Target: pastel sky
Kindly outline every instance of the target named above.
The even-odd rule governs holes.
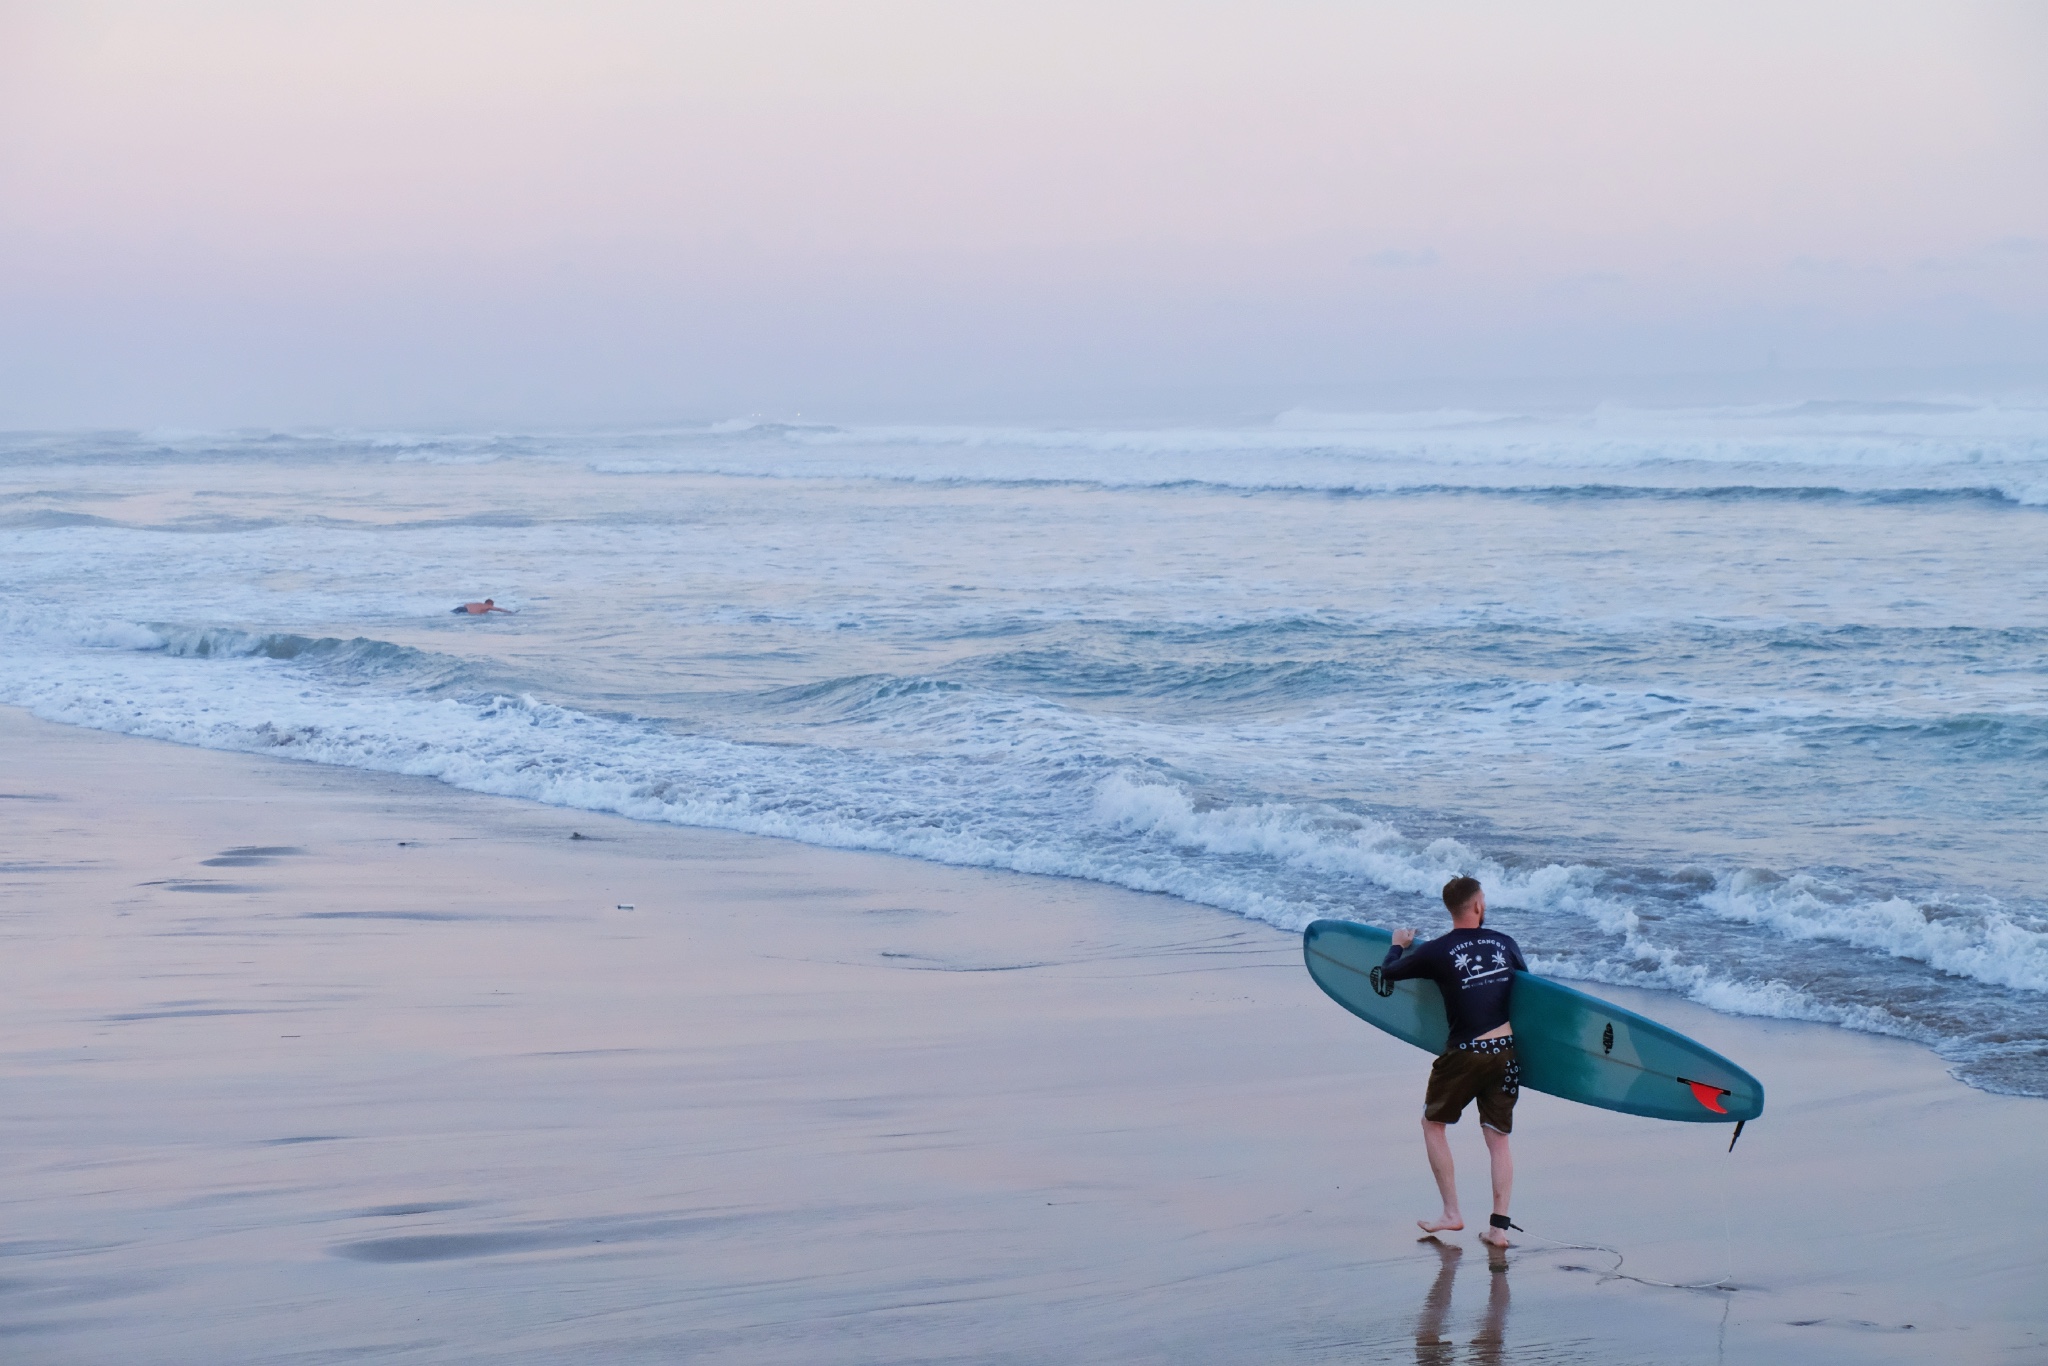
[[[765,414],[870,417],[1156,414],[1328,403],[1425,383],[1478,390],[1505,379],[1783,371],[2022,372],[2048,367],[2048,6],[1870,1],[1700,5],[1142,0],[904,3],[372,0],[0,0],[0,426],[612,422]]]

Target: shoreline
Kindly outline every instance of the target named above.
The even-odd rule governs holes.
[[[1517,1221],[1539,1235],[1624,1248],[1629,1273],[1678,1282],[1734,1274],[1734,1294],[1684,1293],[1600,1277],[1606,1258],[1522,1240],[1497,1284],[1469,1227],[1459,1254],[1417,1243],[1411,1223],[1433,1196],[1413,1127],[1427,1058],[1351,1020],[1307,981],[1294,934],[1158,894],[545,807],[415,779],[76,729],[0,707],[0,802],[13,833],[5,871],[5,1074],[17,1158],[0,1319],[22,1361],[553,1360],[1335,1360],[1408,1353],[1431,1322],[1478,1351],[1495,1314],[1507,1355],[1615,1361],[2020,1359],[2048,1348],[2048,1258],[2034,1238],[2048,1195],[2028,1179],[2044,1102],[1971,1089],[1923,1045],[1816,1024],[1718,1015],[1675,996],[1576,983],[1707,1041],[1764,1078],[1772,1104],[1728,1156],[1726,1125],[1660,1125],[1528,1095],[1519,1109]],[[1467,1206],[1478,1208],[1485,1175],[1475,1134],[1453,1134]]]

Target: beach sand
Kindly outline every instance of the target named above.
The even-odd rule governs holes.
[[[2043,1103],[1968,1090],[1920,1046],[1808,1024],[1723,1017],[1669,996],[1601,990],[1727,1052],[1766,1081],[1770,1107],[1729,1155],[1727,1126],[1658,1124],[1526,1095],[1518,1113],[1516,1219],[1534,1235],[1623,1248],[1628,1272],[1679,1283],[1730,1276],[1734,1292],[1670,1290],[1604,1276],[1614,1257],[1522,1239],[1497,1270],[1473,1236],[1488,1207],[1476,1119],[1454,1130],[1470,1230],[1444,1245],[1419,1242],[1411,1221],[1434,1208],[1415,1123],[1429,1058],[1349,1018],[1307,980],[1295,936],[1163,896],[617,819],[459,792],[431,782],[193,749],[55,726],[0,708],[0,958],[6,1178],[0,1248],[0,1352],[9,1363],[472,1362],[1831,1362],[2048,1360]]]

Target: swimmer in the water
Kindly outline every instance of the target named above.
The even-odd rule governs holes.
[[[472,602],[466,603],[453,609],[453,614],[483,615],[492,612],[498,612],[508,614],[513,614],[512,610],[496,607],[493,599],[487,598],[481,602]]]

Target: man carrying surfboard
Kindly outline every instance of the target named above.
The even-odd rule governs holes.
[[[1385,984],[1416,977],[1435,981],[1441,992],[1450,1029],[1447,1047],[1431,1068],[1422,1123],[1427,1156],[1442,1198],[1442,1213],[1437,1219],[1416,1221],[1427,1234],[1463,1229],[1446,1126],[1458,1122],[1467,1104],[1476,1101],[1491,1166],[1494,1211],[1481,1241],[1506,1247],[1513,1169],[1509,1139],[1520,1080],[1509,1010],[1515,971],[1528,968],[1513,938],[1484,927],[1486,903],[1479,881],[1461,876],[1448,881],[1441,893],[1454,928],[1409,953],[1417,932],[1411,928],[1398,929],[1377,975]]]

